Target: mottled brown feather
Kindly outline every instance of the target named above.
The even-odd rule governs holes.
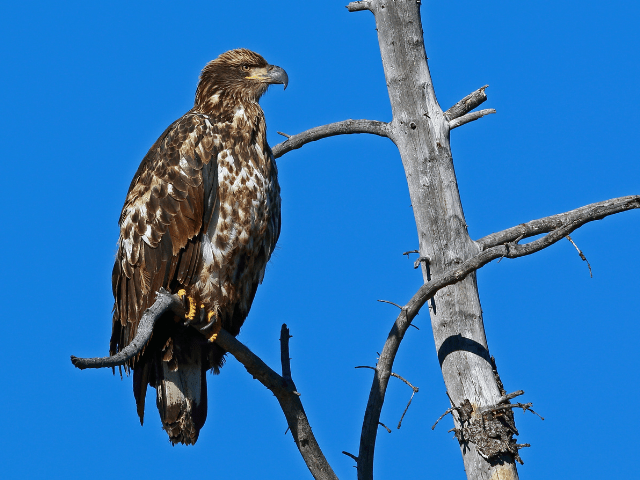
[[[248,50],[238,49],[224,54],[206,66],[201,75],[194,108],[167,128],[144,157],[130,185],[120,217],[121,233],[112,278],[115,301],[110,352],[114,354],[133,341],[141,314],[154,302],[156,292],[162,287],[174,293],[183,288],[209,311],[214,312],[227,330],[236,336],[247,315],[280,231],[280,203],[275,162],[266,141],[264,117],[257,101],[267,88],[267,83],[248,79],[245,67],[265,69],[269,66],[262,57]],[[134,393],[141,422],[143,421],[146,385],[157,388],[157,403],[165,429],[173,442],[194,443],[207,416],[206,369],[213,368],[216,372],[224,361],[224,351],[214,343],[207,344],[199,329],[183,326],[169,314],[159,320],[144,351],[126,365],[134,370]]]

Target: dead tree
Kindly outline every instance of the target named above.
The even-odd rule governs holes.
[[[377,364],[364,418],[358,455],[347,454],[356,461],[359,480],[372,479],[376,437],[383,403],[394,360],[405,333],[422,307],[428,302],[436,350],[451,406],[446,413],[452,413],[467,475],[469,479],[518,478],[516,467],[520,445],[512,438],[517,434],[512,409],[516,407],[530,410],[531,404],[509,403],[524,392],[507,393],[501,383],[486,340],[476,281],[475,271],[495,259],[520,257],[537,252],[564,238],[584,224],[613,214],[640,207],[640,195],[608,200],[515,226],[474,241],[469,236],[460,199],[449,142],[449,131],[496,111],[491,109],[473,111],[486,100],[485,87],[479,88],[444,112],[438,104],[428,67],[423,38],[419,0],[364,0],[347,5],[350,12],[368,10],[374,14],[382,59],[393,115],[392,121],[349,120],[322,126],[291,136],[272,150],[279,157],[312,141],[340,134],[369,133],[389,138],[397,146],[403,162],[418,233],[419,247],[416,265],[422,268],[424,284],[400,311],[385,342]],[[291,378],[288,350],[288,331],[284,325],[281,333],[282,375],[278,375],[238,341],[222,331],[217,341],[243,364],[249,372],[272,391],[279,401],[297,445],[315,479],[337,479],[315,440]],[[157,301],[145,314],[133,344],[115,357],[100,359],[71,359],[78,368],[95,368],[123,364],[144,346],[159,315],[170,308],[179,313],[183,302],[166,292],[159,292]],[[544,235],[528,243],[521,241],[540,234]]]

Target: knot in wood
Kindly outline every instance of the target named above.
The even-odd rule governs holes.
[[[461,445],[471,442],[475,445],[481,456],[488,460],[493,459],[503,454],[512,454],[517,461],[522,462],[518,453],[520,447],[512,435],[518,435],[512,410],[508,409],[503,411],[478,413],[477,409],[474,409],[469,400],[465,399],[457,409],[461,427],[453,429],[455,436]]]

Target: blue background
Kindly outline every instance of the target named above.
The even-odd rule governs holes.
[[[316,2],[166,2],[4,2],[0,9],[1,108],[0,129],[3,324],[0,456],[4,478],[279,478],[310,478],[274,397],[231,357],[220,376],[209,378],[209,417],[196,446],[170,446],[150,395],[144,428],[139,426],[129,378],[114,377],[110,370],[78,371],[68,357],[106,354],[111,326],[111,272],[118,233],[117,219],[130,181],[142,157],[167,125],[191,107],[199,72],[206,62],[229,49],[247,46],[288,71],[291,86],[285,91],[275,86],[263,99],[271,146],[283,140],[275,131],[293,134],[318,125],[350,118],[391,119],[373,17],[369,12],[348,13],[343,0]],[[489,99],[481,108],[496,108],[498,113],[452,131],[451,140],[463,205],[473,239],[524,222],[609,198],[640,193],[637,99],[640,5],[626,1],[525,1],[422,1],[426,49],[438,99],[444,109],[486,83]],[[421,275],[401,253],[418,246],[403,169],[392,142],[366,134],[320,140],[278,159],[283,204],[283,234],[239,340],[279,371],[279,329],[284,321],[291,327],[292,374],[320,445],[340,478],[355,478],[354,462],[340,451],[356,453],[372,372],[356,365],[373,365],[396,315],[396,307],[376,302],[377,298],[404,304],[421,284]],[[637,471],[637,447],[633,434],[640,426],[634,407],[638,397],[639,212],[630,212],[587,225],[572,235],[593,267],[593,279],[568,240],[527,258],[491,263],[478,273],[487,337],[507,391],[523,389],[545,421],[529,413],[515,413],[521,441],[533,444],[522,452],[521,478],[631,478]],[[376,478],[465,478],[457,441],[452,439],[450,418],[429,429],[448,405],[425,310],[403,342],[394,370],[420,388],[399,431],[395,428],[412,390],[392,378],[381,420],[394,432],[379,431],[375,468]]]

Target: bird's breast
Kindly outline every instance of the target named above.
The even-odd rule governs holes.
[[[255,144],[235,144],[220,152],[217,159],[218,167],[218,193],[216,207],[203,242],[203,254],[204,266],[198,286],[203,303],[209,304],[224,317],[239,303],[241,310],[248,312],[256,284],[261,281],[275,241],[274,215],[279,214],[279,189],[274,165],[267,148],[256,148]]]

